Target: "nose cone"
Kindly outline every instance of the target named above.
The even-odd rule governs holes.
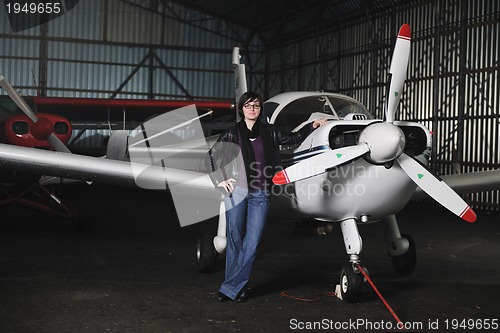
[[[52,123],[48,119],[41,117],[40,117],[37,122],[34,123],[31,127],[31,132],[32,134],[37,140],[44,141],[53,133],[54,129]]]
[[[376,123],[371,125],[364,129],[359,138],[359,143],[365,143],[369,146],[370,152],[366,158],[369,161],[376,164],[382,164],[393,160],[400,156],[405,146],[405,136],[401,129],[391,123]]]

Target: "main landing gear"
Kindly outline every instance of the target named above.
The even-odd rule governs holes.
[[[391,259],[394,270],[398,273],[404,275],[409,275],[414,271],[417,262],[415,242],[410,235],[400,233],[399,228],[395,216],[391,215],[384,219],[387,229],[387,240],[388,254]]]
[[[196,247],[196,262],[198,271],[204,273],[210,273],[214,272],[216,263],[217,256],[217,252],[214,247],[213,242],[214,236],[212,232],[205,231],[200,234],[197,240]]]
[[[351,303],[358,303],[361,297],[363,285],[365,281],[364,277],[358,267],[360,263],[359,255],[362,250],[362,239],[358,231],[356,219],[349,219],[344,221],[340,224],[346,250],[350,260],[350,264],[343,267],[340,276],[340,298]],[[408,235],[401,235],[399,229],[395,216],[391,215],[382,221],[386,223],[387,229],[387,236],[388,253],[392,261],[393,267],[396,272],[402,274],[407,275],[412,273],[416,265],[416,253],[415,244],[412,238]]]
[[[215,271],[216,262],[218,255],[224,253],[226,246],[226,228],[225,207],[224,200],[221,200],[219,214],[218,229],[216,237],[212,232],[205,231],[199,235],[196,245],[196,263],[199,272],[207,273],[211,273]]]

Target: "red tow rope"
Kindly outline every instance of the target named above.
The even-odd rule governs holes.
[[[373,289],[382,301],[393,317],[396,320],[398,329],[404,330],[404,325],[403,323],[396,314],[392,308],[385,299],[370,278],[361,265],[358,264],[357,267]],[[279,296],[290,298],[304,302],[316,302],[320,300],[322,296],[339,296],[332,292],[327,292],[319,294],[313,298],[306,298],[295,296],[289,294],[285,291],[281,291]]]
[[[402,322],[388,303],[379,291],[372,281],[368,275],[364,270],[361,265],[358,264],[357,266],[360,271],[376,293],[394,318],[398,324],[397,325],[399,329],[404,330],[404,325]]]
[[[336,293],[334,292],[323,292],[317,295],[316,297],[312,298],[308,298],[297,296],[290,295],[289,293],[285,291],[281,291],[280,294],[281,297],[285,297],[308,303],[312,302],[316,302],[320,300],[322,296],[333,297],[337,297]]]

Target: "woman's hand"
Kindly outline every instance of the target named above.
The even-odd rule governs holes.
[[[232,178],[229,179],[221,182],[216,186],[223,188],[228,192],[226,193],[231,193],[234,191],[234,187],[236,182],[236,180]]]
[[[314,121],[312,125],[314,129],[315,129],[319,127],[327,124],[328,120],[325,118],[320,118],[322,119],[318,119]]]

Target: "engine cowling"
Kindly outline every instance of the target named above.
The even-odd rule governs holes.
[[[23,114],[15,115],[9,118],[4,124],[5,139],[7,143],[14,145],[28,147],[48,149],[53,149],[47,140],[53,132],[64,144],[67,144],[72,134],[72,126],[68,119],[58,115],[39,113],[38,115],[38,121],[35,123],[27,116]]]

